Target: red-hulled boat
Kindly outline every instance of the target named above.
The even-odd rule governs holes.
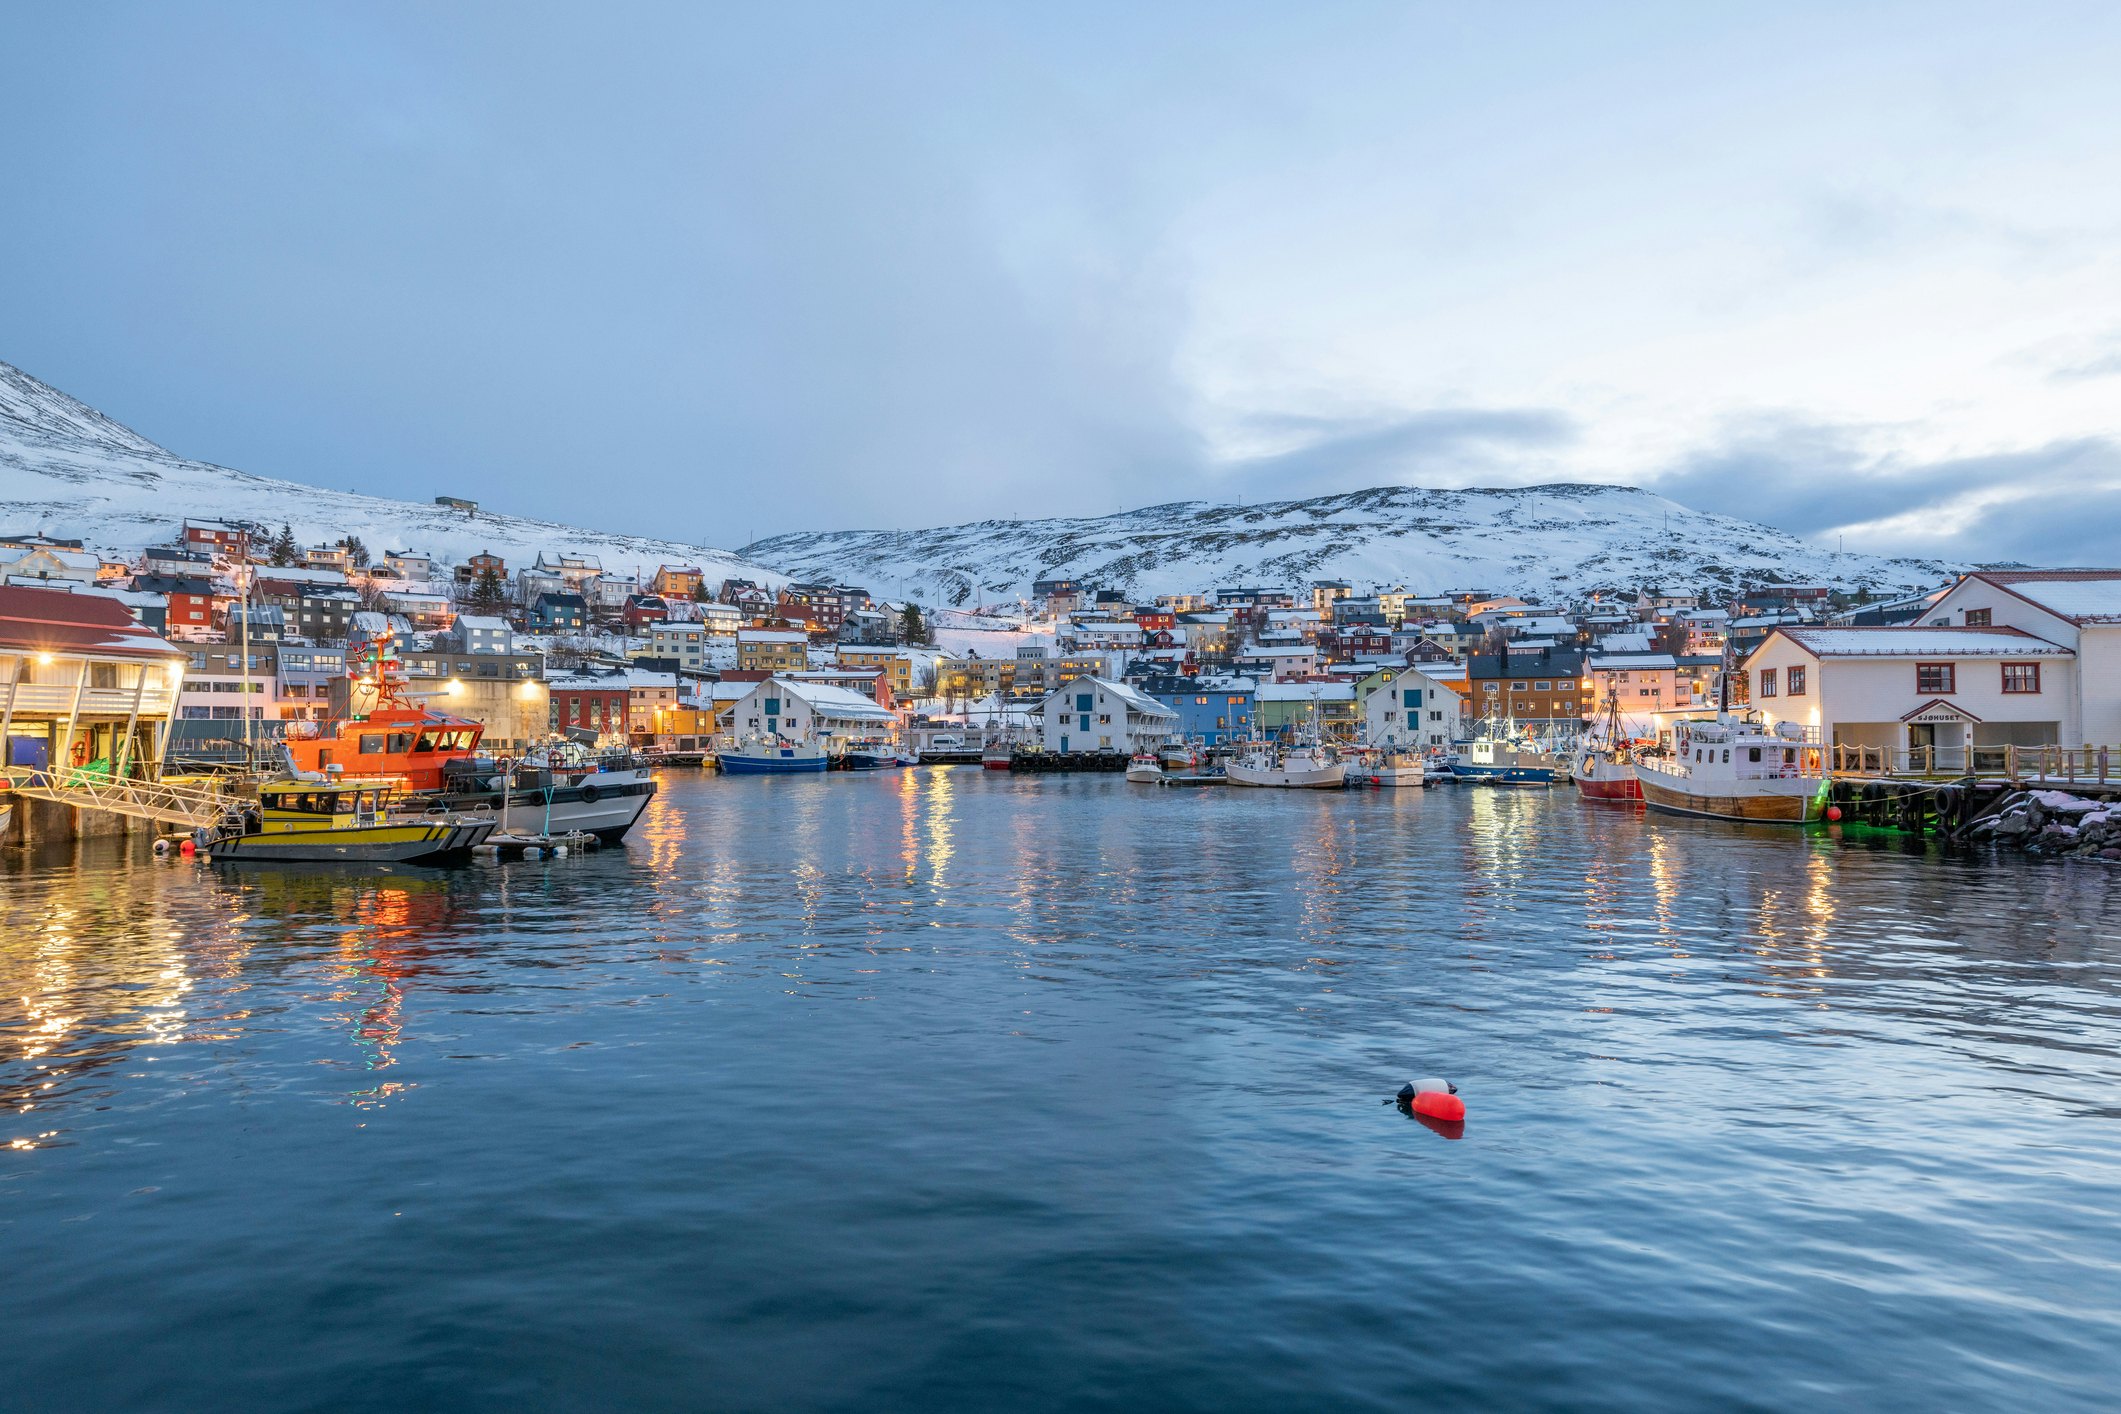
[[[1607,718],[1600,729],[1585,740],[1571,766],[1571,773],[1582,799],[1640,805],[1644,800],[1642,786],[1635,769],[1633,750],[1634,743],[1622,736],[1617,700],[1609,701]]]

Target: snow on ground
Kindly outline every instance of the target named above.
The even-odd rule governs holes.
[[[1599,587],[1735,588],[1761,581],[1818,582],[1896,592],[1943,582],[1955,571],[1947,564],[1838,553],[1771,528],[1691,509],[1634,487],[1567,484],[1524,488],[1446,490],[1394,486],[1306,500],[1239,506],[1185,501],[1096,518],[986,522],[916,531],[798,533],[762,540],[740,551],[803,578],[860,580],[886,571],[922,600],[949,606],[1020,599],[1036,578],[1067,574],[1142,597],[1234,584],[1302,588],[1318,577],[1344,579],[1361,586],[1402,586],[1422,595],[1483,588],[1564,600]]]
[[[696,564],[713,583],[732,575],[778,586],[786,577],[725,550],[648,537],[628,536],[482,510],[472,515],[438,506],[335,491],[263,477],[180,457],[8,364],[0,363],[0,532],[79,537],[96,549],[126,552],[174,539],[186,518],[250,522],[274,528],[286,523],[305,546],[357,535],[378,559],[387,550],[412,550],[455,564],[482,550],[502,556],[511,570],[531,563],[539,552],[595,555],[609,572],[653,574],[659,564]]]

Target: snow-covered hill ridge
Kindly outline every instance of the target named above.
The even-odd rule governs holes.
[[[592,554],[611,572],[653,571],[661,564],[697,564],[712,584],[732,575],[778,585],[783,577],[724,550],[647,537],[628,536],[480,510],[475,516],[437,506],[328,490],[264,477],[177,456],[83,403],[0,361],[0,533],[39,533],[81,539],[96,549],[129,553],[176,537],[185,518],[251,522],[273,528],[286,523],[304,545],[334,542],[351,532],[375,554],[404,548],[456,563],[481,550],[499,554],[513,570],[542,552]]]
[[[1600,589],[1663,585],[1689,590],[1772,581],[1801,581],[1877,590],[1913,589],[1939,583],[1957,567],[1935,562],[1836,553],[1767,526],[1698,511],[1635,487],[1570,483],[1521,488],[1441,490],[1398,486],[1254,506],[1181,501],[1097,518],[993,521],[927,530],[787,534],[758,541],[738,551],[803,579],[841,579],[938,603],[965,604],[1020,598],[1035,578],[1065,574],[1141,596],[1242,584],[1300,588],[1322,577],[1429,593],[1474,588],[1545,598]]]

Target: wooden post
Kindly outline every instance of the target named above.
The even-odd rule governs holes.
[[[149,673],[156,670],[153,665],[143,664],[137,666],[136,688],[121,747],[114,762],[113,781],[125,779],[132,758],[133,743]]]
[[[89,664],[85,656],[78,660],[78,666],[75,687],[65,730],[61,740],[58,753],[63,769],[71,769],[69,756],[73,738],[77,727],[80,702],[87,681]]]

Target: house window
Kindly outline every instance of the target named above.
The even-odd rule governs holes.
[[[1561,680],[1558,685],[1560,690],[1565,691],[1574,691],[1575,684],[1573,680]]]
[[[1536,691],[1547,692],[1552,690],[1552,686],[1550,681],[1540,681],[1535,684]]]
[[[1793,697],[1807,695],[1807,667],[1793,666],[1787,669],[1786,678],[1786,694]]]
[[[1926,695],[1949,694],[1954,692],[1955,675],[1954,665],[1947,663],[1918,663],[1915,668],[1917,677],[1916,690],[1918,694]]]
[[[1419,708],[1422,704],[1422,689],[1403,689],[1403,706],[1409,708]]]
[[[1987,608],[1965,610],[1965,626],[1972,627],[1979,627],[1992,626],[1992,610]]]
[[[2036,694],[2041,691],[2040,674],[2040,664],[2036,662],[2021,663],[2004,663],[2001,668],[2002,678],[2002,692],[2009,694]]]
[[[1496,682],[1487,682],[1482,685],[1485,692],[1490,693],[1494,693],[1498,692],[1500,688],[1500,684]]]
[[[1778,695],[1777,684],[1777,670],[1773,668],[1762,668],[1759,674],[1759,693],[1764,698],[1770,698]]]
[[[1512,681],[1511,688],[1512,692],[1528,690],[1528,683],[1524,681]]]

